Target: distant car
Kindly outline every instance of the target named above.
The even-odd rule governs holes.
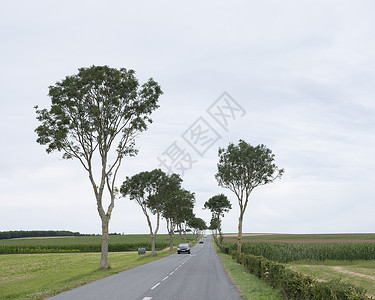
[[[199,243],[202,244],[204,243],[203,239],[200,239]]]
[[[205,238],[208,236],[204,235],[204,239]]]
[[[183,252],[186,253],[190,254],[191,253],[190,250],[189,244],[185,243],[181,244],[180,243],[177,247],[177,250],[178,254],[183,253]]]

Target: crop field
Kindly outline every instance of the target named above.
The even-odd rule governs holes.
[[[95,236],[78,236],[56,237],[46,237],[24,238],[16,238],[12,239],[0,240],[0,245],[55,245],[78,244],[101,244],[101,238],[100,234]],[[125,243],[135,243],[150,242],[150,236],[147,234],[135,234],[133,235],[110,235],[109,242],[114,244]],[[169,242],[169,236],[166,234],[157,235],[157,242]],[[187,234],[186,237],[188,241],[194,240],[194,236],[191,234]],[[178,234],[174,234],[174,243],[177,244],[178,242]],[[182,240],[184,237],[182,234]]]
[[[375,259],[375,234],[335,234],[313,235],[307,235],[261,234],[253,235],[248,234],[243,237],[242,242],[242,252],[255,255],[259,255],[271,260],[286,263],[293,261],[306,260],[314,260],[318,261],[331,260],[370,260]],[[224,243],[229,244],[232,250],[236,249],[236,237],[231,235],[224,237]]]
[[[370,242],[375,243],[375,233],[371,233],[345,234],[268,234],[270,233],[262,234],[263,233],[255,234],[248,234],[244,233],[242,237],[242,242],[253,241],[275,242],[294,243],[347,243]],[[224,242],[237,242],[237,234],[225,234],[224,237]]]
[[[53,237],[19,238],[0,240],[0,254],[52,253],[57,252],[101,252],[101,236],[69,236],[67,237]],[[135,251],[139,248],[151,249],[151,240],[150,236],[146,234],[140,235],[111,235],[109,239],[109,251],[112,252]],[[156,250],[160,250],[169,247],[169,236],[166,234],[157,235],[156,242]],[[195,237],[193,234],[186,234],[187,243],[193,241]],[[174,234],[174,245],[179,244],[179,238],[178,234]],[[184,241],[184,237],[182,234],[182,241]]]
[[[375,234],[244,234],[242,241],[242,252],[264,257],[270,260],[283,263],[290,268],[301,273],[312,276],[320,281],[328,281],[333,280],[350,283],[366,289],[369,295],[375,297]],[[237,238],[235,234],[224,235],[224,243],[230,246],[231,250],[237,249],[236,244]]]

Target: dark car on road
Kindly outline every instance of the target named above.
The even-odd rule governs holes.
[[[180,243],[177,247],[177,250],[178,254],[185,252],[186,253],[190,254],[190,249],[189,244],[185,243],[181,244]]]
[[[202,244],[204,243],[203,239],[200,239],[199,243]]]

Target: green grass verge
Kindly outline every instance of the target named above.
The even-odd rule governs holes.
[[[100,260],[100,253],[73,253],[51,254],[26,254],[2,255],[0,262],[0,299],[41,299],[84,284],[131,268],[157,259],[168,255],[176,251],[160,251],[154,258],[148,255],[138,256],[137,252],[115,252],[109,253],[109,259],[110,269],[106,270],[98,268]]]
[[[275,289],[268,285],[263,281],[248,272],[243,266],[239,264],[228,255],[220,253],[217,248],[214,241],[213,243],[214,247],[217,253],[220,257],[224,267],[226,271],[236,285],[240,292],[242,298],[246,299],[257,300],[270,300],[283,299],[281,292]]]
[[[312,276],[319,280],[323,280],[327,281],[332,280],[338,280],[358,286],[360,286],[366,289],[369,296],[375,297],[375,260],[339,261],[304,261],[292,262],[285,265],[289,266],[293,270]]]

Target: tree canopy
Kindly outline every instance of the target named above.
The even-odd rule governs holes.
[[[213,217],[216,221],[216,229],[218,229],[220,238],[219,239],[221,243],[223,239],[221,228],[221,217],[224,217],[224,213],[229,211],[232,207],[230,202],[227,197],[223,194],[219,194],[212,197],[204,203],[204,209],[208,209],[210,210],[212,214],[212,219]]]
[[[270,183],[283,175],[285,169],[279,169],[274,162],[274,153],[263,144],[253,146],[241,139],[237,145],[230,143],[227,148],[219,148],[218,154],[219,156],[219,162],[217,165],[218,171],[215,176],[219,185],[232,191],[237,197],[240,210],[238,229],[238,252],[242,251],[241,250],[242,224],[244,214],[248,204],[249,197],[254,188]]]

